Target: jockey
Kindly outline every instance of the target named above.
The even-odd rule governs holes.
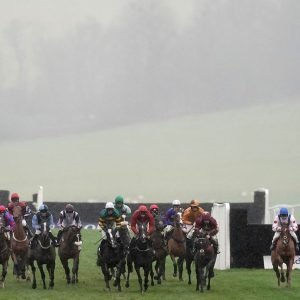
[[[121,216],[124,215],[128,218],[131,216],[131,210],[128,205],[125,205],[124,202],[124,197],[120,195],[118,195],[115,199],[114,206],[117,211],[118,209],[118,211]]]
[[[131,229],[135,236],[132,239],[130,243],[130,249],[134,248],[136,244],[136,235],[138,235],[138,226],[140,223],[144,223],[147,227],[147,238],[150,239],[150,237],[154,230],[155,220],[151,213],[150,212],[145,205],[140,205],[138,209],[133,213],[131,221]]]
[[[213,245],[216,254],[220,254],[219,250],[217,237],[216,235],[219,231],[219,229],[217,221],[212,217],[210,213],[206,213],[198,217],[197,218],[195,222],[195,231],[194,233],[196,236],[198,231],[205,233],[207,238],[210,240]]]
[[[181,204],[179,200],[173,200],[172,203],[172,207],[167,210],[164,220],[164,225],[166,226],[164,232],[165,237],[167,240],[170,235],[171,237],[171,234],[174,228],[174,223],[175,217],[179,212],[180,214],[180,208]]]
[[[70,226],[76,226],[78,230],[79,235],[78,248],[82,244],[80,231],[82,227],[82,225],[79,214],[74,209],[73,205],[69,204],[67,204],[64,210],[61,211],[57,225],[59,229],[57,236],[57,241],[59,244],[63,233],[63,229]]]
[[[206,213],[200,206],[199,208],[200,202],[197,200],[191,200],[190,205],[190,207],[185,210],[182,216],[183,226],[183,231],[187,234],[187,238],[190,239],[192,238],[194,230],[194,223],[198,217]]]
[[[35,230],[35,234],[31,241],[31,248],[35,247],[34,246],[34,243],[37,239],[41,233],[41,227],[42,223],[46,222],[48,226],[54,226],[53,217],[51,213],[50,213],[47,204],[43,204],[39,207],[39,211],[33,216],[32,221],[32,226]],[[49,231],[49,236],[54,246],[57,247],[58,245],[57,241],[50,230]]]
[[[7,240],[7,243],[10,249],[10,233],[14,230],[16,225],[12,215],[7,211],[5,206],[1,205],[0,208],[0,217],[3,218],[4,222],[5,230],[5,236]]]
[[[147,232],[149,237],[153,232],[154,230],[154,225],[155,221],[154,218],[145,205],[140,205],[138,209],[136,210],[132,216],[131,225],[131,229],[136,236],[138,233],[138,225],[139,223],[143,223],[147,224],[148,228]]]
[[[290,233],[294,240],[296,252],[297,251],[298,253],[299,249],[299,245],[298,247],[299,242],[298,238],[295,232],[298,230],[298,226],[294,216],[291,213],[290,215],[287,208],[281,208],[279,213],[275,218],[273,222],[272,229],[275,233],[273,237],[272,243],[270,249],[271,251],[275,249],[276,243],[280,235],[281,227],[284,224],[288,224]]]
[[[18,193],[12,193],[10,201],[7,206],[8,210],[12,216],[13,214],[13,208],[16,206],[20,206],[22,209],[23,219],[25,220],[29,219],[28,218],[31,214],[32,213],[27,203],[28,202],[23,201],[19,201],[20,199],[20,197]],[[23,222],[24,226],[23,224],[24,227],[27,225]]]
[[[154,217],[155,223],[155,227],[157,227],[157,229],[160,225],[161,229],[163,227],[163,223],[161,215],[159,211],[159,207],[155,204],[151,204],[153,205],[150,205],[149,210],[153,217]]]
[[[117,239],[119,238],[118,229],[120,227],[121,223],[122,220],[119,212],[114,206],[113,202],[107,202],[105,206],[105,208],[100,211],[99,222],[98,221],[99,229],[100,233],[102,233],[102,240],[100,246],[100,256],[102,257],[104,249],[104,247],[107,241],[106,230],[108,229],[112,229],[116,234]],[[100,265],[100,257],[98,257],[97,264],[99,267]]]

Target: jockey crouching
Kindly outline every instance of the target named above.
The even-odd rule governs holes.
[[[164,235],[166,243],[170,238],[173,232],[175,218],[180,211],[180,206],[181,204],[179,200],[173,200],[172,203],[172,207],[168,209],[165,215],[164,222],[164,227],[165,225],[164,231]]]
[[[186,244],[187,242],[187,246],[192,252],[193,250],[193,241],[192,241],[194,230],[195,230],[194,225],[196,219],[206,213],[203,208],[199,207],[200,203],[199,201],[194,199],[195,200],[191,200],[190,205],[190,207],[185,210],[182,216],[183,226],[182,230],[186,235],[187,239]]]
[[[210,240],[213,245],[216,254],[219,254],[219,246],[216,234],[219,232],[219,228],[216,220],[207,212],[201,216],[196,219],[195,226],[195,234],[196,236],[198,231],[203,233],[207,235],[205,236]]]
[[[136,237],[139,233],[138,224],[145,224],[147,227],[147,239],[151,240],[150,239],[150,237],[154,230],[154,226],[155,222],[154,218],[145,205],[140,205],[138,209],[133,213],[131,221],[131,229],[135,236],[132,239],[130,243],[130,251],[134,249],[136,246]]]
[[[32,226],[35,230],[35,232],[34,236],[31,241],[31,249],[35,247],[35,243],[41,233],[41,228],[42,224],[46,222],[46,224],[50,227],[48,228],[54,227],[53,217],[51,213],[50,213],[47,204],[43,204],[39,207],[39,211],[33,216],[32,221]],[[55,238],[50,230],[49,231],[49,236],[52,242],[52,244],[56,247],[58,247],[58,244]]]
[[[58,244],[60,244],[60,242],[63,232],[64,228],[66,228],[70,226],[74,226],[78,229],[77,240],[77,241],[73,243],[78,246],[78,250],[81,250],[82,241],[80,231],[82,227],[82,225],[79,214],[74,209],[73,205],[69,204],[67,204],[64,211],[63,209],[60,213],[59,219],[57,224],[59,228],[60,228],[58,232],[57,239]]]
[[[275,218],[272,225],[272,229],[275,233],[273,237],[272,243],[270,249],[272,251],[275,249],[277,240],[280,237],[281,227],[283,224],[288,225],[290,233],[294,241],[295,245],[296,252],[300,251],[299,250],[299,241],[297,236],[295,232],[298,230],[298,226],[295,218],[291,213],[290,215],[287,208],[281,208],[279,213]]]
[[[102,235],[102,240],[99,248],[99,252],[97,256],[98,257],[97,261],[97,265],[100,266],[101,264],[101,259],[103,255],[105,245],[107,242],[107,236],[106,231],[108,230],[112,230],[112,234],[115,234],[116,237],[118,242],[120,242],[118,228],[120,227],[121,223],[122,220],[119,212],[115,208],[113,203],[111,202],[107,202],[104,209],[101,210],[100,213],[98,225],[99,225],[99,230]]]
[[[5,206],[1,205],[0,208],[0,217],[4,227],[5,227],[5,230],[4,235],[9,249],[11,249],[11,238],[12,232],[14,229],[16,225],[12,215],[7,211]]]

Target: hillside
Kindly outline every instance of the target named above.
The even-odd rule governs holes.
[[[32,193],[36,192],[39,186],[43,184],[46,201],[85,201],[89,200],[106,201],[121,193],[128,197],[128,201],[136,200],[153,202],[170,201],[176,198],[186,201],[198,197],[202,202],[219,201],[251,201],[253,190],[263,187],[270,188],[271,203],[299,202],[300,196],[298,181],[300,177],[300,145],[299,140],[300,124],[299,120],[300,104],[286,105],[280,104],[276,105],[190,116],[164,121],[97,131],[92,133],[47,138],[17,142],[6,142],[1,144],[0,152],[2,172],[0,177],[1,189],[19,191],[24,198],[30,199]]]

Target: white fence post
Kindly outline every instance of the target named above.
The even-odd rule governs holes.
[[[219,243],[220,254],[218,254],[215,266],[216,269],[224,270],[225,269],[230,269],[230,203],[224,203],[220,204],[218,203],[214,203],[212,209],[211,213],[218,223],[219,227],[219,232],[217,235]]]

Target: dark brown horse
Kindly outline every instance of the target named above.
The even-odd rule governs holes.
[[[186,252],[186,240],[184,232],[182,230],[180,220],[180,214],[177,214],[174,221],[174,228],[171,236],[169,240],[168,241],[168,251],[173,263],[174,272],[173,273],[173,277],[177,277],[177,270],[178,268],[179,276],[179,280],[183,280],[182,278],[183,268],[183,264]],[[178,258],[177,260],[176,262],[176,258]]]
[[[22,212],[22,208],[19,206],[15,206],[13,209],[13,215],[16,225],[16,226],[13,232],[11,242],[12,254],[12,258],[14,262],[16,269],[16,275],[17,279],[26,279],[25,270],[26,268],[28,247],[29,243],[27,235],[22,224],[23,217]]]
[[[8,261],[10,256],[10,251],[7,239],[5,235],[6,229],[4,225],[4,221],[2,217],[0,217],[0,263],[2,266],[2,274],[0,280],[0,288],[4,288],[4,282],[6,277],[8,265]]]
[[[165,244],[165,240],[162,232],[163,228],[163,223],[164,222],[160,221],[155,223],[155,229],[153,233],[152,232],[151,237],[153,252],[152,266],[150,272],[151,281],[151,285],[154,285],[154,279],[157,280],[157,284],[161,284],[161,278],[164,274],[165,272],[165,268],[166,258],[168,254],[168,252],[167,248]],[[154,277],[153,267],[153,263],[155,263],[154,267],[156,274]]]
[[[208,278],[207,290],[210,290],[210,281],[213,276],[213,270],[215,263],[216,259],[216,255],[212,244],[210,240],[206,237],[206,233],[200,232],[194,241],[196,252],[195,256],[194,256],[196,276],[197,278],[196,291],[198,291],[200,286],[200,292],[203,292],[203,287],[206,286],[206,281]]]
[[[79,258],[80,254],[80,246],[81,242],[79,238],[80,233],[78,228],[75,226],[70,226],[63,229],[61,240],[58,250],[58,254],[61,262],[65,271],[66,279],[68,284],[72,283],[73,284],[78,283]],[[70,269],[68,263],[69,258],[73,260],[72,275],[71,279],[70,273]]]
[[[289,231],[288,225],[282,225],[279,239],[277,240],[276,247],[271,253],[271,259],[273,267],[277,277],[278,282],[278,286],[280,286],[280,282],[287,282],[285,286],[290,287],[291,285],[291,274],[295,256],[295,247],[293,239]],[[283,262],[287,266],[286,275],[286,279],[283,270]],[[280,266],[280,271],[278,270]]]

